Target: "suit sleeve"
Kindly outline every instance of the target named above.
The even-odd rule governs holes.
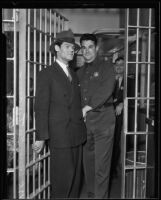
[[[49,81],[49,77],[45,70],[47,69],[45,69],[38,73],[37,80],[36,89],[35,106],[35,114],[36,132],[36,140],[45,140],[49,139],[48,121],[49,105],[50,101],[50,94]]]
[[[114,71],[112,67],[108,66],[104,66],[104,70],[102,71],[102,75],[101,79],[100,84],[89,100],[89,101],[88,105],[92,107],[94,109],[103,105],[106,101],[110,100],[111,103],[113,91],[114,90],[115,78]]]

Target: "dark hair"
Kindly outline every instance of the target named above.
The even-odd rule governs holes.
[[[120,56],[121,57],[118,57],[115,61],[115,63],[121,60],[125,61],[124,60],[124,58]]]
[[[90,34],[86,33],[87,34],[83,34],[80,39],[80,43],[81,45],[82,41],[86,40],[90,40],[94,42],[96,46],[97,44],[97,38],[94,34]]]
[[[55,49],[55,45],[58,45],[60,47],[62,45],[63,41],[57,41],[54,43],[52,43],[51,47],[50,45],[50,50],[53,55],[57,56],[57,53]]]

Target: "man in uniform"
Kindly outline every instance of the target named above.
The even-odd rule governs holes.
[[[84,118],[86,123],[87,131],[87,142],[83,149],[83,159],[85,175],[85,181],[86,181],[88,197],[101,199],[104,198],[108,198],[109,173],[110,173],[111,160],[113,143],[114,130],[115,122],[115,116],[113,104],[113,99],[112,95],[114,88],[115,76],[113,68],[111,63],[104,61],[97,56],[98,48],[97,42],[97,38],[92,34],[84,34],[80,39],[81,49],[85,62],[84,66],[81,67],[78,71],[78,75],[80,82],[82,102],[82,109]]]
[[[56,61],[50,66],[39,72],[37,81],[35,105],[36,134],[36,141],[34,145],[34,150],[38,153],[40,153],[44,147],[45,141],[49,141],[51,163],[50,167],[51,181],[51,198],[79,198],[81,184],[82,170],[82,145],[86,140],[86,129],[83,118],[81,107],[81,103],[80,90],[77,76],[74,71],[68,68],[68,62],[72,60],[73,58],[76,45],[73,32],[70,30],[59,32],[57,35],[56,41],[51,45],[51,52],[56,54]]]

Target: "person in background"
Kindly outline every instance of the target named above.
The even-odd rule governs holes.
[[[115,61],[114,67],[116,76],[116,81],[115,88],[113,94],[114,104],[116,119],[115,128],[114,139],[113,152],[112,156],[111,173],[111,177],[116,178],[118,175],[118,169],[121,167],[119,162],[121,153],[120,155],[121,150],[120,145],[120,141],[122,129],[123,121],[123,101],[124,83],[124,78],[123,80],[124,72],[124,58],[122,57],[118,57]]]
[[[51,52],[56,55],[56,61],[51,65],[39,72],[38,75],[36,89],[35,110],[36,132],[36,141],[33,148],[37,153],[41,152],[45,144],[45,140],[49,142],[50,154],[51,194],[51,198],[79,198],[80,188],[81,188],[82,166],[82,145],[86,140],[86,129],[83,118],[81,107],[80,89],[77,76],[73,70],[69,68],[68,64],[73,58],[76,46],[73,32],[70,30],[66,31],[58,32],[56,39],[52,44],[50,48]]]
[[[100,199],[104,198],[108,198],[109,179],[110,173],[111,160],[113,143],[114,130],[115,122],[115,114],[113,104],[113,99],[112,95],[114,88],[115,76],[112,64],[99,58],[98,53],[97,37],[93,34],[83,34],[80,39],[81,49],[82,53],[85,63],[77,72],[79,78],[81,90],[82,106],[83,116],[86,124],[87,130],[87,141],[83,148],[83,160],[84,168],[85,180],[87,187],[87,193],[89,198],[96,198]]]

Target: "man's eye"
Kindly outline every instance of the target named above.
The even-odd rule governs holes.
[[[69,45],[66,46],[67,49],[72,48],[70,49],[75,50],[75,47],[73,46],[69,46],[71,45],[67,46]]]

